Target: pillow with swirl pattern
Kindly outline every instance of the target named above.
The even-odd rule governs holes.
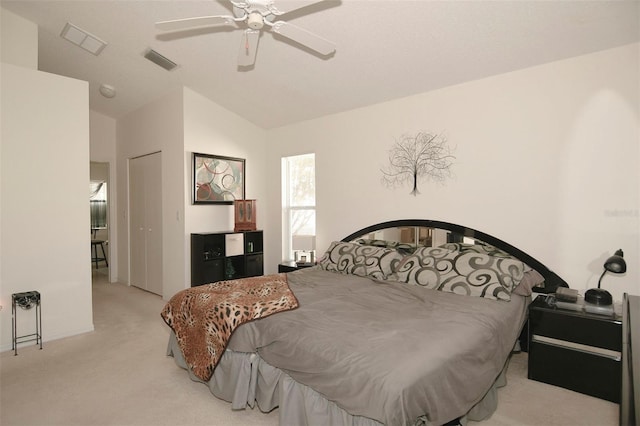
[[[398,281],[421,286],[432,289],[437,289],[444,276],[450,274],[453,269],[453,263],[450,258],[453,250],[440,247],[418,247],[413,254],[404,257],[393,275],[392,279]]]
[[[424,247],[419,249],[413,254],[405,257],[397,269],[393,279],[399,281],[442,291],[497,300],[510,300],[512,291],[517,287],[524,275],[525,264],[515,259],[492,256],[487,254],[470,251],[461,252],[440,247]]]
[[[391,275],[402,259],[402,255],[395,250],[386,248],[371,246],[364,246],[359,244],[347,242],[336,242],[334,241],[320,260],[319,264],[322,269],[329,271],[375,278],[384,280]]]
[[[510,258],[516,260],[519,260],[506,252],[486,243],[476,242],[475,244],[455,243],[448,243],[438,246],[462,252],[472,251],[485,254],[496,257]],[[544,277],[532,268],[526,264],[524,264],[524,274],[520,282],[511,292],[514,293],[526,296],[531,295],[532,289],[534,287],[540,286],[544,284]]]

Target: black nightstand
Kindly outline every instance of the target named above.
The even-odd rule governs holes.
[[[280,273],[284,273],[296,271],[296,270],[313,266],[315,266],[315,264],[311,264],[299,265],[295,263],[297,262],[291,261],[282,261],[278,266],[278,272]]]
[[[621,318],[616,315],[604,315],[561,309],[547,303],[547,296],[539,295],[529,307],[528,337],[529,345],[528,378],[554,385],[614,402],[620,403],[621,373],[622,328]]]

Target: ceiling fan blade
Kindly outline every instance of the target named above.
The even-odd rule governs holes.
[[[301,9],[316,3],[322,3],[328,0],[297,0],[294,2],[290,2],[295,4],[294,8],[283,10],[274,4],[270,4],[268,7],[270,12],[275,15],[282,15],[296,10]]]
[[[254,65],[256,57],[258,44],[259,40],[260,32],[261,31],[257,30],[248,29],[244,31],[242,38],[238,58],[238,66],[249,66]]]
[[[234,18],[227,16],[201,16],[203,17],[198,17],[173,20],[158,22],[155,24],[157,29],[164,31],[173,31],[209,26],[235,26]]]
[[[304,29],[284,21],[278,21],[272,24],[272,30],[277,33],[313,50],[321,54],[326,55],[333,53],[336,49],[335,44],[319,36]]]

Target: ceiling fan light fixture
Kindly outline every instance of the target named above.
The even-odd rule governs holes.
[[[252,29],[257,30],[261,29],[264,25],[264,19],[262,15],[257,12],[253,12],[249,14],[247,21],[248,26]]]

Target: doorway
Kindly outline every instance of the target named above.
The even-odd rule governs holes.
[[[109,283],[111,252],[110,254],[109,233],[110,226],[109,203],[109,163],[94,162],[90,162],[90,173],[89,192],[91,235],[91,261],[92,275],[98,275],[106,278]]]

